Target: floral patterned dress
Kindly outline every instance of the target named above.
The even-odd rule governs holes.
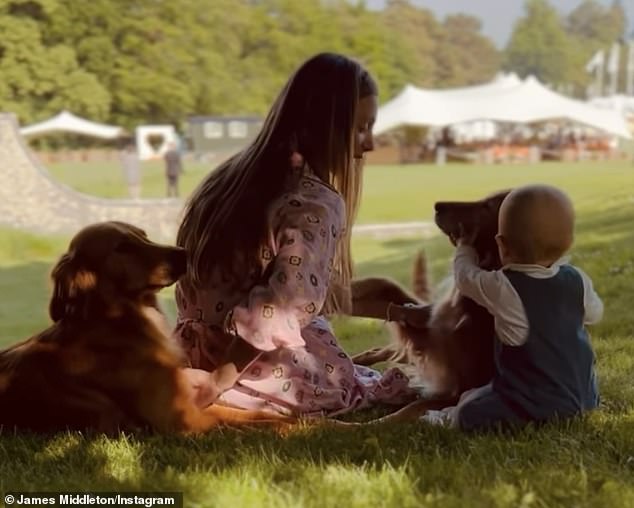
[[[399,369],[393,368],[382,374],[370,368],[354,365],[349,355],[340,348],[328,321],[320,313],[328,290],[336,244],[345,225],[345,203],[336,191],[312,174],[304,172],[292,178],[287,192],[270,206],[268,218],[268,238],[260,252],[260,266],[249,267],[245,262],[242,280],[216,272],[204,289],[196,289],[184,279],[176,287],[178,319],[174,334],[194,368],[213,371],[219,359],[217,351],[221,351],[228,336],[223,331],[228,327],[262,353],[244,370],[234,387],[221,395],[221,401],[239,408],[271,410],[284,414],[306,415],[334,415],[370,406],[376,403],[402,404],[417,396],[408,385],[408,379]],[[270,274],[262,281],[262,273]]]

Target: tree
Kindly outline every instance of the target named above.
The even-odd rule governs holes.
[[[415,55],[403,35],[396,30],[392,30],[386,23],[382,13],[372,12],[361,6],[354,8],[345,6],[336,12],[339,20],[339,28],[343,35],[343,52],[359,60],[373,75],[378,82],[380,99],[388,100],[401,91],[406,84],[413,81],[413,75],[416,71],[415,62]]]
[[[178,122],[185,114],[193,109],[194,103],[186,73],[191,48],[178,43],[183,33],[182,27],[175,22],[185,15],[183,0],[168,2],[149,0],[93,0],[89,3],[81,2],[63,2],[61,8],[57,10],[46,33],[46,37],[50,44],[65,42],[76,48],[79,60],[85,68],[95,73],[112,95],[112,106],[109,117],[111,121],[131,127],[145,122]]]
[[[389,0],[383,15],[385,24],[392,34],[400,35],[402,41],[400,52],[404,59],[403,71],[410,83],[425,87],[440,87],[465,85],[479,83],[490,80],[499,68],[500,60],[499,54],[491,40],[480,33],[481,23],[477,18],[463,15],[450,16],[440,25],[431,11],[414,6],[408,0]]]
[[[492,41],[481,34],[481,22],[475,17],[460,14],[447,17],[443,25],[443,29],[437,43],[437,48],[435,52],[437,63],[437,83],[442,86],[463,86],[477,84],[491,80],[500,66],[500,56]]]
[[[606,8],[595,0],[585,0],[568,15],[565,22],[566,32],[580,41],[587,42],[592,42],[596,45],[609,45],[624,35],[626,21],[624,11],[620,3],[614,2],[611,7]]]
[[[187,116],[199,114],[265,114],[290,74],[307,58],[321,51],[341,52],[361,61],[376,76],[383,101],[397,94],[409,82],[420,86],[459,85],[484,81],[494,75],[497,55],[492,43],[479,33],[480,25],[476,19],[458,15],[440,24],[429,10],[416,7],[407,0],[389,0],[384,11],[369,10],[363,1],[337,0],[151,0],[0,0],[0,107],[17,112],[23,122],[45,117],[63,108],[131,128],[142,123],[171,123],[181,128]]]
[[[382,15],[385,25],[390,33],[400,35],[402,41],[400,46],[393,51],[399,51],[403,60],[403,73],[409,78],[409,82],[415,85],[425,87],[432,87],[436,85],[438,75],[437,60],[434,56],[437,42],[440,36],[441,27],[430,10],[414,6],[408,0],[389,0]]]
[[[555,9],[545,0],[527,0],[525,7],[526,12],[525,16],[516,22],[511,38],[505,52],[505,60],[504,67],[508,70],[514,71],[523,76],[534,75],[541,81],[555,85],[565,83],[569,77],[571,48],[561,21]]]
[[[248,7],[245,17],[248,21],[241,34],[241,50],[238,56],[239,78],[242,82],[250,110],[254,112],[263,113],[268,109],[288,78],[301,62],[318,52],[327,51],[341,51],[343,47],[343,36],[333,12],[338,6],[324,5],[318,0],[304,0],[300,2],[292,0],[260,0],[257,5]]]
[[[575,86],[576,94],[580,96],[584,95],[588,84],[592,78],[585,70],[585,65],[597,51],[602,50],[607,55],[613,43],[619,40],[623,36],[626,24],[625,12],[619,2],[614,2],[611,7],[606,7],[600,4],[595,0],[584,0],[584,2],[571,12],[566,18],[565,27],[571,41],[573,50],[570,56],[571,60],[569,81]]]
[[[45,45],[42,35],[43,28],[59,5],[55,0],[21,1],[16,0],[0,3],[0,33],[4,34],[0,40],[0,110],[14,112],[23,124],[46,118],[65,108],[98,120],[107,117],[110,102],[110,95],[99,82],[96,76],[80,67],[73,47],[66,44]]]

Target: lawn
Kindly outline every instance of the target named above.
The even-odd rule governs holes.
[[[494,190],[536,180],[559,184],[571,194],[578,210],[578,231],[572,259],[589,273],[606,305],[605,320],[590,331],[597,352],[603,407],[585,419],[504,436],[494,434],[467,436],[451,430],[431,428],[416,424],[358,429],[354,433],[323,429],[306,429],[284,438],[269,432],[224,431],[197,438],[149,436],[125,436],[115,439],[68,433],[47,438],[3,435],[0,439],[0,491],[17,490],[184,491],[185,506],[252,507],[286,506],[513,507],[634,507],[634,283],[634,168],[630,162],[573,164],[544,164],[533,166],[445,166],[369,167],[366,173],[364,199],[359,222],[385,222],[429,219],[435,199],[474,199]],[[0,346],[23,338],[47,325],[46,307],[50,288],[46,277],[55,260],[64,249],[68,238],[46,238],[0,229],[0,290],[4,295],[0,309]],[[446,276],[451,252],[447,239],[437,235],[429,239],[405,238],[379,239],[356,237],[353,247],[359,275],[386,274],[407,285],[412,256],[420,247],[425,250],[437,285]],[[358,320],[337,320],[336,327],[345,347],[352,353],[388,339],[381,323]],[[114,178],[109,186],[103,179],[109,170],[93,167],[72,170],[53,168],[54,174],[78,189],[98,188],[102,195],[120,196],[124,188]],[[159,165],[153,175],[147,170],[147,195],[161,195],[163,180]],[[182,189],[189,190],[209,167],[189,167]],[[170,290],[163,295],[171,316],[174,312]]]
[[[440,199],[476,199],[489,192],[532,181],[542,181],[562,186],[575,197],[577,206],[594,206],[597,200],[602,200],[613,192],[626,193],[630,191],[634,166],[630,162],[545,163],[536,165],[483,166],[479,165],[446,165],[369,166],[365,169],[364,192],[358,223],[403,221],[419,221],[431,217],[433,202]],[[116,162],[104,163],[68,163],[51,165],[48,169],[55,178],[80,191],[104,197],[126,197],[126,190],[121,171]],[[142,197],[161,197],[165,195],[165,181],[162,163],[158,161],[149,161],[142,164]],[[213,170],[213,166],[190,161],[185,163],[185,172],[180,183],[181,195],[187,196],[198,182],[209,172]]]

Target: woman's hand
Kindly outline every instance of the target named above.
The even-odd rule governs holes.
[[[387,310],[387,321],[397,322],[417,329],[422,329],[427,328],[432,310],[432,305],[428,304],[409,304],[399,305],[390,303]]]

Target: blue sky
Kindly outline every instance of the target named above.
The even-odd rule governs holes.
[[[493,39],[497,46],[501,48],[505,46],[512,31],[515,21],[523,15],[524,0],[409,0],[414,4],[427,8],[434,12],[439,19],[443,19],[447,14],[462,13],[473,15],[481,19],[483,26],[483,33]],[[583,2],[580,0],[550,0],[551,4],[565,15]],[[621,0],[627,14],[629,25],[629,33],[634,32],[634,0]],[[385,0],[367,0],[367,5],[373,8],[382,8],[385,4]],[[613,0],[597,0],[602,4],[611,5]]]

